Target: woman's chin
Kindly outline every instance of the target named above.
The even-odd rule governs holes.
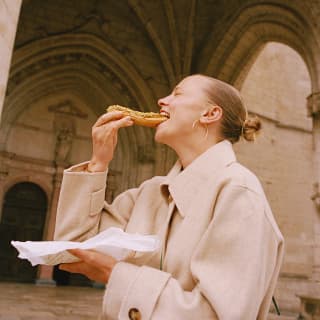
[[[163,129],[163,127],[162,129],[160,124],[156,129],[156,134],[155,132],[154,140],[159,143],[166,144],[167,136],[167,135]]]

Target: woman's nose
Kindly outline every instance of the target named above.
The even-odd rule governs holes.
[[[158,104],[160,108],[161,107],[168,105],[168,99],[167,99],[168,97],[169,96],[161,98],[158,100]]]

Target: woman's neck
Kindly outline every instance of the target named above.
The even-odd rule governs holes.
[[[179,146],[176,148],[174,148],[179,158],[183,168],[185,168],[204,152],[214,145],[221,141],[221,139],[210,139],[210,141],[209,138],[200,143],[193,145],[183,144]]]

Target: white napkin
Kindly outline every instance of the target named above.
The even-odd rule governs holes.
[[[157,236],[151,235],[129,234],[118,228],[112,227],[83,242],[59,241],[28,241],[24,242],[16,241],[11,241],[11,244],[17,249],[19,253],[18,257],[22,259],[27,259],[34,266],[38,264],[53,265],[64,263],[70,263],[78,261],[80,260],[65,250],[72,249],[92,249],[112,256],[118,260],[122,260],[129,254],[130,250],[144,252],[152,252],[157,250],[160,246],[160,241]]]

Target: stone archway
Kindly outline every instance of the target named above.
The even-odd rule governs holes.
[[[37,40],[18,49],[14,54],[0,131],[0,150],[7,150],[7,146],[9,134],[16,122],[28,109],[41,102],[43,104],[41,112],[46,112],[45,102],[48,96],[57,97],[63,94],[69,97],[75,97],[97,116],[103,113],[106,105],[116,103],[130,106],[145,111],[154,111],[156,107],[156,98],[148,83],[127,60],[125,56],[118,53],[108,43],[93,35],[78,33],[52,36],[48,38]],[[140,159],[141,150],[147,149],[156,152],[157,148],[154,143],[152,130],[139,127],[135,127],[120,131],[118,158],[113,164],[113,170],[121,172],[123,177],[119,184],[119,191],[135,186],[145,179],[157,172],[164,162],[156,157]],[[135,167],[139,170],[131,170]]]
[[[29,240],[34,241],[42,241],[48,203],[47,197],[44,191],[36,184],[29,182],[20,182],[11,187],[6,193],[4,199],[0,223],[0,256],[1,260],[0,269],[0,281],[30,282],[35,282],[37,271],[37,267],[32,267],[28,261],[17,258],[17,251],[10,245],[11,240],[25,241]]]
[[[206,52],[211,52],[209,55],[210,59],[199,59],[201,69],[204,69],[206,73],[233,84],[238,88],[241,88],[242,83],[255,60],[265,44],[271,41],[282,43],[290,47],[298,52],[306,63],[311,78],[312,88],[313,91],[319,87],[319,60],[318,56],[319,48],[317,41],[310,22],[296,9],[285,6],[280,6],[268,3],[258,4],[255,3],[247,6],[237,13],[235,13],[228,26],[226,32],[217,35],[214,29],[208,38],[217,38],[215,43],[210,42],[202,49],[203,53],[200,56]],[[308,33],[308,39],[304,36]]]

